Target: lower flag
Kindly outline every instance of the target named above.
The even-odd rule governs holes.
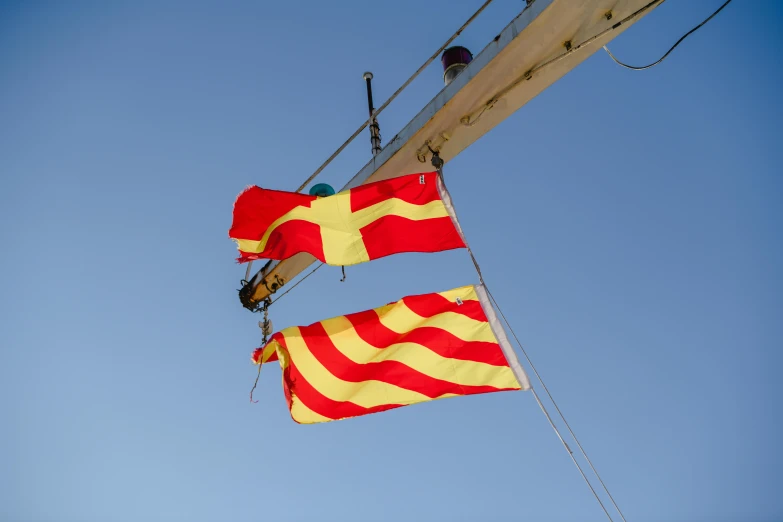
[[[505,335],[483,286],[467,286],[443,292],[410,296],[376,309],[336,317],[305,326],[287,328],[273,335],[268,343],[254,352],[252,359],[257,364],[278,360],[283,371],[283,388],[293,420],[299,423],[317,423],[359,416],[441,398],[530,388],[529,381]]]

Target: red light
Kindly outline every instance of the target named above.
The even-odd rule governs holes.
[[[469,50],[461,46],[455,46],[444,50],[441,59],[444,71],[444,81],[447,86],[472,60],[473,57]]]

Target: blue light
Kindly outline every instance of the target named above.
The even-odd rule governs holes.
[[[319,183],[310,188],[309,193],[310,195],[315,196],[324,197],[334,195],[335,193],[334,189],[330,185],[323,183]]]

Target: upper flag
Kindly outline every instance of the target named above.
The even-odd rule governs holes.
[[[299,423],[318,423],[374,413],[420,402],[449,397],[530,388],[529,380],[510,345],[482,286],[467,286],[444,292],[410,296],[382,307],[325,320],[308,326],[287,328],[273,335],[269,343],[253,352],[253,362],[257,364],[278,360],[283,370],[283,387],[292,418]]]
[[[403,176],[364,185],[326,197],[271,190],[252,186],[239,195],[234,205],[233,222],[228,235],[237,243],[240,254],[239,262],[261,259],[283,260],[304,251],[328,265],[343,266],[356,264],[403,252],[436,252],[465,247],[450,198],[437,172]]]

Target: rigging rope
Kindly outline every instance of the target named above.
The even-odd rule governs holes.
[[[410,77],[377,109],[371,113],[369,119],[362,124],[322,165],[297,188],[295,192],[300,192],[322,172],[367,126],[372,123],[383,110],[428,66],[437,58],[440,53],[464,31],[493,0],[486,0],[460,28],[443,44],[416,70],[414,74]],[[306,276],[300,280],[277,298],[272,303],[276,302],[305,279],[311,275],[323,265],[323,263]],[[252,265],[252,260],[248,266],[246,273],[245,281],[249,281],[250,268]]]
[[[530,80],[533,76],[542,69],[556,63],[586,46],[610,32],[616,29],[650,9],[664,2],[666,0],[652,0],[647,4],[610,27],[596,34],[577,45],[569,47],[565,52],[530,69],[498,91],[483,106],[464,118],[462,124],[469,127],[474,125],[485,111],[492,108],[499,100],[518,85],[524,81]]]
[[[298,281],[275,299],[269,303],[270,305],[275,303],[283,297],[311,275],[313,274],[326,263],[322,263],[319,265],[305,276]]]
[[[536,401],[560,440],[566,449],[577,468],[606,515],[610,522],[614,522],[611,516],[597,494],[591,483],[590,483],[581,467],[575,458],[570,448],[562,436],[540,399],[533,386],[531,385],[530,389]],[[489,294],[488,289],[487,292]]]
[[[429,59],[422,64],[414,74],[410,77],[377,109],[370,115],[369,119],[362,124],[317,170],[300,185],[296,192],[300,192],[323,171],[324,168],[329,165],[334,158],[340,153],[375,119],[425,68],[431,64],[450,43],[460,35],[462,31],[470,25],[475,19],[493,0],[486,0],[480,8],[441,46],[437,50]]]
[[[487,293],[500,314],[502,318],[537,378],[541,383],[544,390],[566,426],[570,434],[576,443],[583,457],[585,458],[593,472],[596,476],[609,497],[612,503],[624,522],[627,522],[622,512],[617,504],[594,466],[585,451],[550,392],[531,360],[524,347],[521,343],[509,322],[500,308],[495,298],[487,287]]]
[[[268,337],[271,333],[271,325],[268,318],[268,309],[271,304],[271,298],[265,298],[262,309],[264,317],[263,322],[259,324],[262,328],[262,347],[265,347],[268,341]],[[250,392],[250,403],[255,403],[259,402],[253,400],[253,394],[257,386],[263,361],[259,359],[259,366],[257,375],[253,386]]]
[[[728,0],[707,18],[684,35],[658,60],[650,64],[643,66],[632,66],[619,61],[604,44],[603,48],[613,61],[622,67],[633,70],[646,70],[662,62],[683,40],[696,31],[708,22],[729,4],[733,0]]]
[[[529,355],[519,340],[509,322],[486,284],[480,267],[475,256],[466,239],[460,230],[467,251],[476,270],[480,282],[485,289],[492,302],[497,309],[538,380],[541,384],[547,395],[555,407],[558,414],[565,424],[571,436],[576,443],[581,453],[598,479],[602,487],[609,497],[613,505],[624,522],[627,522],[622,512],[574,433],[538,371],[533,364]],[[532,385],[531,390],[539,406],[564,446],[575,465],[609,520],[613,521],[604,504],[591,484],[567,443],[554,423]],[[432,164],[437,170],[442,182],[445,187],[445,182],[442,170],[443,163],[437,152],[433,152]]]
[[[370,117],[308,178],[297,188],[296,192],[300,192],[322,172],[333,160],[340,153],[403,91],[424,69],[432,63],[443,50],[467,28],[493,0],[486,0],[472,16],[427,60],[420,66],[418,70],[383,103],[378,109],[371,113]],[[466,125],[472,126],[480,116],[503,96],[521,82],[530,79],[533,74],[565,57],[636,17],[652,7],[663,2],[665,0],[653,0],[640,9],[601,32],[568,50],[564,53],[531,69],[495,94],[489,102],[485,104],[478,116],[470,116]],[[297,285],[293,286],[272,302],[275,302]],[[249,280],[249,275],[251,263],[248,267],[245,280]],[[313,272],[322,266],[320,264]],[[531,0],[525,7],[529,7]]]
[[[249,394],[251,403],[255,403],[259,402],[257,400],[253,400],[253,395],[260,377],[261,368],[263,363],[259,360],[259,366],[257,375],[255,379],[255,381],[251,389]]]

